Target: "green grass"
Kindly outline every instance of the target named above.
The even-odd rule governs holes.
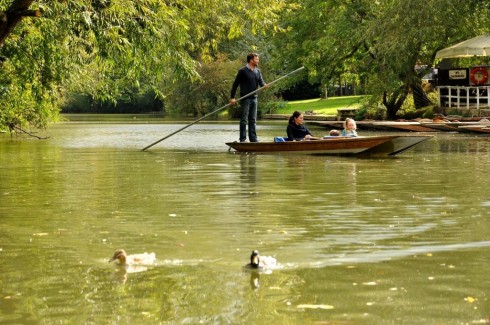
[[[292,101],[288,102],[286,106],[277,110],[275,113],[278,114],[290,114],[296,110],[302,112],[309,111],[313,111],[318,114],[329,115],[337,115],[337,109],[342,108],[356,108],[360,107],[360,103],[365,96],[346,96],[342,97],[331,97],[327,99],[320,99],[322,98],[315,99]]]

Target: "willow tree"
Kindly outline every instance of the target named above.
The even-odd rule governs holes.
[[[221,42],[269,28],[274,24],[285,4],[283,0],[273,0],[262,3],[254,2],[245,4],[237,0],[163,0],[88,0],[42,1],[20,0],[0,0],[0,127],[12,128],[26,126],[44,127],[51,121],[57,118],[62,91],[67,85],[101,100],[111,101],[129,88],[137,89],[143,83],[152,87],[157,95],[162,97],[161,84],[172,80],[179,76],[198,78],[196,67],[198,60],[211,58]]]
[[[424,70],[415,71],[415,66],[420,63],[429,67],[433,64],[436,51],[455,42],[489,31],[490,6],[487,1],[471,0],[467,1],[449,0],[383,0],[379,1],[367,0],[296,0],[300,9],[283,17],[282,27],[289,32],[280,37],[278,59],[281,65],[300,60],[310,69],[310,77],[325,82],[340,73],[351,72],[358,74],[364,80],[367,92],[373,95],[372,99],[381,101],[386,108],[388,118],[394,119],[399,109],[405,100],[409,91],[420,87]]]

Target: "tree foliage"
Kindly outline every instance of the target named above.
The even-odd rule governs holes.
[[[200,77],[197,70],[199,62],[212,61],[219,53],[219,46],[231,39],[247,35],[259,34],[271,27],[286,4],[281,0],[245,3],[237,0],[198,0],[82,0],[48,1],[0,0],[0,35],[4,34],[9,37],[0,38],[0,126],[29,125],[43,127],[57,116],[59,102],[64,91],[82,92],[102,101],[112,101],[134,91],[139,91],[142,86],[150,88],[158,96],[164,99],[163,86],[183,76],[196,80]],[[33,11],[43,14],[41,18],[31,18]],[[13,29],[9,24],[15,18],[15,25]]]
[[[347,75],[360,83],[375,101],[384,102],[389,118],[395,118],[409,91],[420,93],[420,78],[426,71],[413,69],[416,64],[432,66],[436,51],[462,40],[490,31],[490,7],[488,1],[472,0],[465,1],[451,0],[271,0],[267,1],[217,0],[68,0],[58,1],[0,0],[0,127],[27,126],[44,127],[57,116],[60,107],[67,93],[82,94],[99,102],[112,103],[122,99],[131,100],[143,94],[151,94],[176,106],[183,100],[191,98],[195,105],[181,106],[186,114],[205,114],[210,106],[219,105],[229,87],[224,81],[235,76],[230,72],[249,50],[259,50],[263,62],[267,62],[267,73],[270,79],[305,64],[309,73],[309,83],[326,83],[340,75]],[[299,82],[300,75],[288,78],[288,82]]]
[[[287,31],[278,41],[278,64],[289,64],[293,62],[303,62],[308,67],[311,79],[325,83],[339,74],[347,72],[358,74],[367,92],[373,95],[373,100],[381,100],[387,109],[388,118],[396,118],[396,114],[410,90],[420,86],[421,77],[427,72],[423,70],[415,71],[415,67],[419,62],[430,67],[434,62],[435,54],[440,49],[457,42],[489,31],[490,8],[487,1],[471,0],[467,1],[449,0],[408,0],[297,0],[300,9],[282,17],[282,28]]]
[[[204,63],[199,66],[198,71],[199,75],[202,76],[202,80],[197,81],[187,80],[184,78],[175,83],[169,84],[165,91],[170,94],[174,94],[173,96],[169,96],[166,101],[167,109],[167,113],[174,115],[182,114],[194,116],[201,116],[206,114],[215,109],[228,103],[231,84],[238,68],[243,66],[242,60],[236,61],[231,61],[224,57],[215,60],[209,63]],[[178,111],[173,110],[178,107]]]

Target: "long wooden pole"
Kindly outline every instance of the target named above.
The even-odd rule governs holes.
[[[229,103],[207,114],[202,117],[183,127],[164,137],[156,141],[142,149],[142,151],[144,151],[149,148],[168,138],[185,129],[195,124],[213,114],[231,105],[231,103]],[[266,85],[269,86],[295,73],[305,68],[304,67],[303,65],[302,67],[295,70],[271,82]],[[238,101],[256,93],[265,88],[266,87],[259,87],[258,89],[247,94],[237,99],[237,101]]]

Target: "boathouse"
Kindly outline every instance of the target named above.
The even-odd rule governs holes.
[[[450,63],[450,59],[457,58],[483,56],[487,57],[490,56],[490,34],[483,35],[467,40],[444,49],[437,52],[436,58],[444,59],[436,72],[436,82],[439,95],[439,107],[443,108],[446,113],[452,113],[453,111],[468,112],[473,116],[489,116],[490,110],[490,66],[486,65],[482,65],[467,67],[452,67]]]

